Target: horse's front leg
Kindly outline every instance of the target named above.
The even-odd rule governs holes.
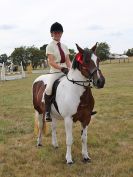
[[[66,160],[68,164],[72,164],[73,163],[72,158],[71,152],[71,148],[73,140],[72,133],[72,126],[73,122],[71,117],[65,117],[64,122],[65,120],[65,125],[66,137],[66,141],[67,149],[66,156]]]
[[[88,154],[87,145],[87,127],[88,129],[87,125],[86,127],[82,129],[81,133],[82,147],[82,154],[84,162],[90,162],[91,160],[91,159]]]
[[[51,123],[52,129],[52,145],[56,148],[58,148],[58,143],[56,133],[56,118],[54,118],[51,114],[52,118],[52,125]]]

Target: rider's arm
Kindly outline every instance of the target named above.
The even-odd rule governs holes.
[[[48,56],[48,61],[49,65],[55,68],[56,69],[57,69],[61,70],[61,66],[58,65],[55,61],[55,59],[53,55],[51,54],[46,55]]]

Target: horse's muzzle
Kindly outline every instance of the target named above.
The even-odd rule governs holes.
[[[101,88],[103,88],[105,83],[105,78],[103,77],[98,78],[93,84],[95,84],[93,85],[100,89]]]

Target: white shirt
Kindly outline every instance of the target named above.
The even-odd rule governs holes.
[[[60,53],[57,45],[58,42],[54,40],[49,44],[47,45],[46,50],[46,55],[51,54],[54,56],[55,60],[55,62],[59,64],[60,66],[65,67],[66,67],[66,63],[60,63],[61,59]],[[69,54],[69,50],[68,50],[67,46],[61,43],[61,47],[64,52],[65,56]],[[50,72],[57,72],[60,70],[53,68],[51,65],[50,67]]]

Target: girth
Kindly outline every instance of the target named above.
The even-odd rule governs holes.
[[[55,99],[56,98],[56,94],[57,88],[60,82],[60,78],[61,78],[65,75],[62,75],[59,79],[55,80],[54,85],[53,83],[52,94],[51,104],[55,104],[54,105],[58,113],[60,114],[59,111],[58,106]]]

